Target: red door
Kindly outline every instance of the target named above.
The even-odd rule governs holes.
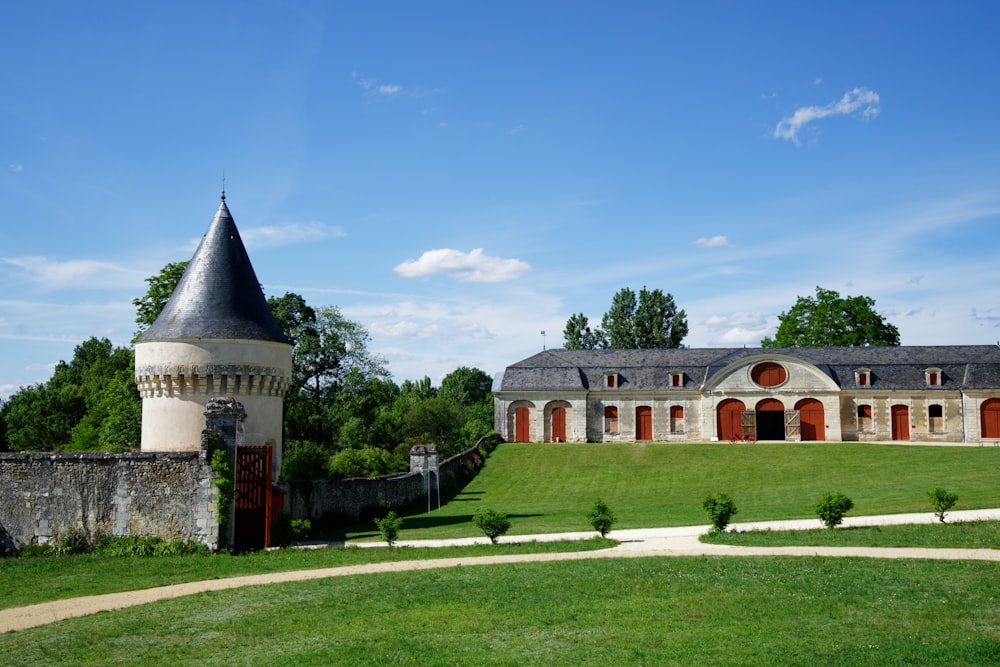
[[[823,403],[816,399],[807,398],[800,401],[794,406],[800,412],[800,433],[802,441],[825,441],[825,417]]]
[[[743,435],[742,430],[742,415],[746,408],[744,402],[734,399],[726,399],[720,403],[717,409],[717,423],[718,437],[720,441],[727,441],[738,435]]]
[[[515,442],[530,442],[530,410],[526,407],[519,407],[515,409]]]
[[[566,442],[566,409],[562,407],[557,407],[552,410],[551,417],[551,434],[553,442]]]
[[[652,409],[648,406],[641,406],[636,408],[636,440],[652,440]]]
[[[893,405],[891,408],[891,435],[893,440],[898,440],[903,441],[910,440],[910,429],[908,413],[908,407],[904,405]]]
[[[981,437],[991,439],[1000,438],[1000,399],[990,399],[983,402],[981,406]]]

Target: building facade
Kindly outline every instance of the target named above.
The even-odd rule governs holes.
[[[508,367],[494,385],[496,430],[509,442],[599,442],[632,441],[706,442],[744,438],[773,441],[859,441],[1000,442],[1000,346],[912,346],[908,347],[725,348],[644,350],[547,350]]]

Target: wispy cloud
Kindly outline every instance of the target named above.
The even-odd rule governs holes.
[[[406,278],[427,277],[444,273],[461,282],[501,282],[515,280],[531,271],[531,265],[517,259],[508,259],[486,255],[481,247],[467,253],[459,250],[445,248],[426,251],[417,260],[409,259],[393,268],[398,273]]]
[[[876,92],[864,87],[859,87],[851,90],[844,94],[842,98],[825,106],[810,106],[797,108],[793,114],[781,120],[775,128],[773,134],[775,138],[787,140],[799,144],[798,137],[800,131],[814,121],[833,116],[858,114],[864,121],[877,117],[880,112],[880,98]]]
[[[375,79],[362,76],[356,72],[352,72],[351,76],[358,86],[366,95],[377,96],[391,97],[404,92],[403,86],[393,83],[381,83]]]
[[[0,258],[0,263],[16,267],[26,279],[48,289],[101,289],[122,288],[131,289],[141,284],[146,275],[144,272],[119,266],[108,262],[84,259],[60,261],[41,256],[24,256],[15,258]]]
[[[346,236],[346,232],[338,226],[331,226],[318,222],[311,222],[307,223],[296,223],[284,225],[274,225],[248,229],[241,232],[241,236],[248,247],[257,248],[280,246],[314,242],[332,238],[338,238]]]
[[[732,246],[727,237],[723,235],[718,235],[710,237],[702,237],[696,240],[694,243],[697,247],[705,248],[726,247]]]
[[[16,173],[21,173],[24,169],[23,164],[19,163],[9,164],[9,171]]]

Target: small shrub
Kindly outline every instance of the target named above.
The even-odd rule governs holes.
[[[702,502],[702,506],[708,514],[712,527],[712,531],[719,533],[724,532],[729,524],[733,516],[739,512],[735,504],[733,498],[724,492],[719,492],[705,497]]]
[[[399,531],[403,523],[403,519],[397,515],[394,511],[390,510],[384,518],[376,518],[374,521],[383,540],[391,547],[393,547],[398,538]]]
[[[495,511],[491,509],[485,509],[477,511],[473,518],[473,522],[490,540],[492,544],[497,544],[497,538],[505,534],[509,529],[511,525],[508,517],[505,513]]]
[[[291,521],[291,526],[292,536],[294,541],[299,541],[307,538],[311,531],[311,521],[308,519],[301,519],[293,518]]]
[[[950,492],[941,487],[937,487],[927,493],[934,508],[935,515],[941,523],[945,523],[945,514],[954,507],[958,499],[958,495]]]
[[[814,506],[814,509],[822,523],[828,528],[832,529],[841,524],[846,513],[853,508],[853,501],[844,494],[827,492],[820,499]]]
[[[45,544],[30,543],[25,545],[17,552],[17,556],[21,558],[26,558],[45,557],[53,555],[52,549],[49,545]]]
[[[71,528],[56,536],[53,542],[52,548],[52,552],[56,554],[63,555],[81,554],[89,552],[91,548],[89,537],[83,528]]]
[[[587,518],[592,526],[602,537],[606,537],[607,534],[616,520],[616,517],[608,505],[602,499],[597,499],[593,506],[587,514]]]
[[[291,525],[292,519],[291,514],[286,511],[279,511],[275,517],[270,527],[270,542],[271,546],[283,548],[290,546],[294,538]]]

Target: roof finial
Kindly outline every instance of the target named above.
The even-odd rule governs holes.
[[[221,201],[225,202],[225,176],[224,171],[223,169],[222,180],[222,184]]]

